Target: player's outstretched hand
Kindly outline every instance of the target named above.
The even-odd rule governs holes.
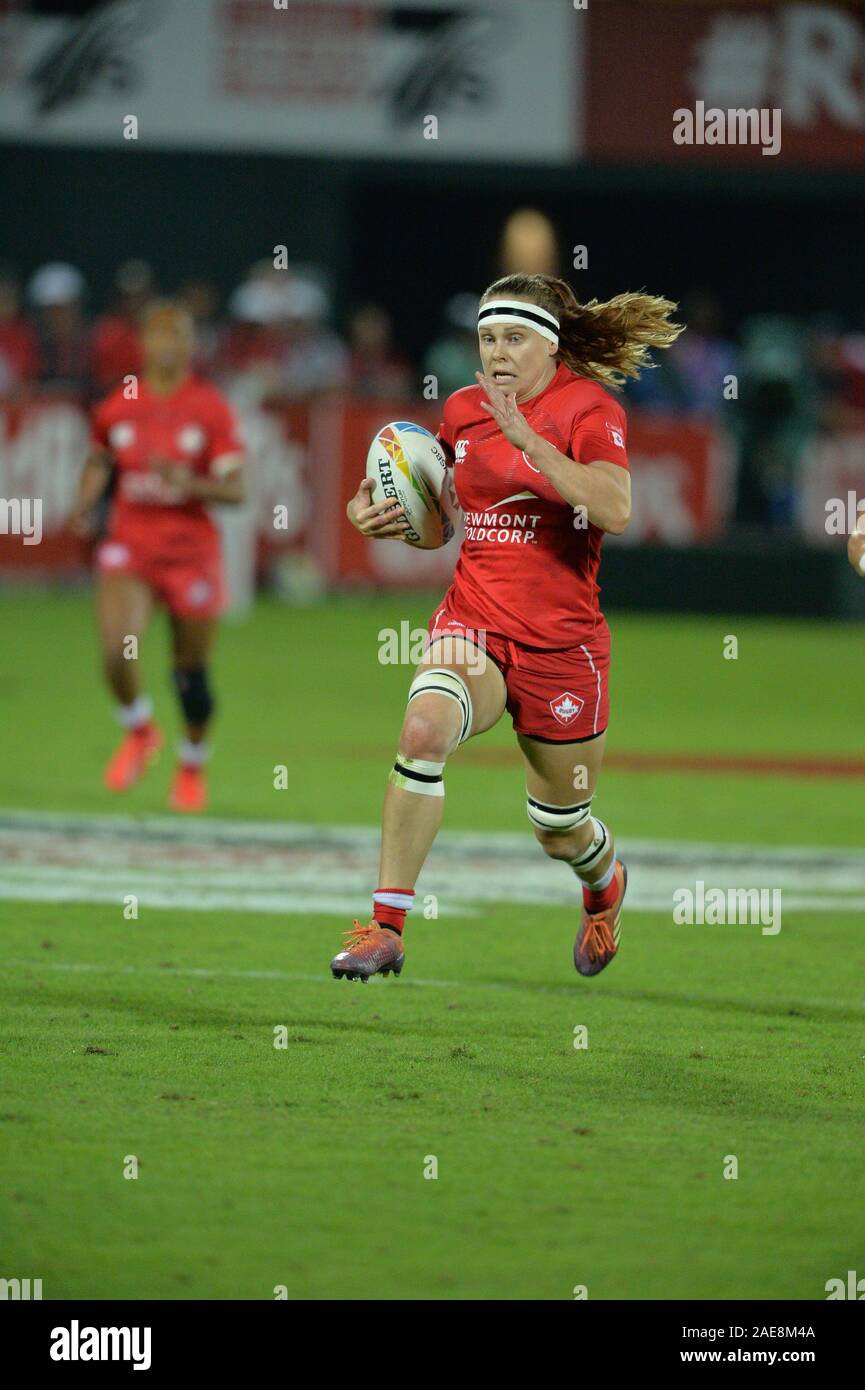
[[[476,379],[486,395],[486,399],[480,402],[481,408],[492,417],[510,443],[522,450],[527,449],[534,439],[533,432],[516,404],[516,392],[504,392],[492,378],[476,371]]]
[[[358,492],[347,504],[346,514],[351,524],[365,536],[375,539],[390,538],[402,538],[410,525],[405,518],[405,509],[387,498],[377,503],[371,503],[371,496],[375,481],[365,477],[359,485]]]

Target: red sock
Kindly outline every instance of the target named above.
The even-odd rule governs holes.
[[[583,885],[583,902],[587,912],[592,914],[607,910],[613,906],[619,893],[619,887],[618,876],[614,873],[613,877],[608,885],[604,889],[594,890],[587,886]]]
[[[402,888],[378,888],[374,894],[373,901],[373,918],[380,926],[389,928],[402,935],[406,914],[413,904],[414,890]]]

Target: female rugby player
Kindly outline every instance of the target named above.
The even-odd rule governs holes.
[[[97,610],[105,676],[117,703],[117,716],[126,733],[105,771],[105,785],[114,792],[126,791],[141,777],[165,740],[152,718],[152,701],[141,690],[137,647],[157,602],[169,612],[173,649],[173,678],[185,725],[170,795],[172,809],[185,812],[203,811],[207,800],[204,766],[208,753],[206,734],[214,707],[208,679],[208,666],[224,596],[219,534],[205,503],[242,503],[245,494],[244,457],[233,412],[218,390],[190,372],[195,346],[192,318],[175,304],[161,303],[149,310],[142,325],[143,378],[128,378],[94,409],[92,446],[81,479],[71,524],[83,535],[92,527],[93,510],[115,466],[117,473],[106,538],[97,550]]]
[[[567,283],[550,275],[510,275],[493,283],[482,296],[477,321],[482,372],[475,385],[458,390],[446,400],[438,437],[448,457],[467,528],[451,585],[429,623],[426,652],[409,689],[407,709],[384,801],[379,884],[369,925],[355,925],[331,965],[333,975],[355,979],[401,971],[404,958],[402,932],[416,881],[442,820],[445,762],[460,744],[492,727],[508,709],[525,763],[528,816],[546,854],[570,865],[582,885],[583,908],[574,951],[575,968],[584,976],[599,973],[617,953],[627,872],[615,852],[613,834],[592,812],[608,724],[609,629],[598,605],[597,575],[603,534],[624,532],[631,514],[625,411],[608,391],[647,365],[649,349],[669,346],[683,329],[668,319],[676,304],[638,292],[580,305]],[[399,537],[406,525],[401,508],[385,501],[370,506],[371,483],[364,479],[346,511],[353,525],[370,538]]]

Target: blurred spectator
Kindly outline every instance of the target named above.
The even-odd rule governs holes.
[[[282,315],[280,320],[281,352],[279,366],[279,386],[281,394],[288,399],[299,400],[344,387],[348,382],[349,359],[346,347],[336,335],[326,327],[324,322],[329,308],[327,296],[321,286],[312,280],[293,277],[286,282],[282,295]]]
[[[153,296],[154,282],[150,266],[142,260],[128,260],[118,267],[114,280],[114,298],[110,309],[96,321],[93,329],[91,347],[91,376],[94,393],[98,396],[104,395],[129,374],[137,374],[142,366],[138,335],[138,329],[142,313]]]
[[[849,428],[862,429],[865,425],[865,333],[857,332],[842,335],[839,345],[839,395],[842,408],[842,423]]]
[[[755,315],[743,324],[738,413],[735,417],[739,432],[740,460],[736,519],[765,526],[790,526],[795,518],[795,483],[803,451],[815,431],[818,417],[817,382],[808,357],[805,333],[793,319],[781,316]]]
[[[455,391],[474,383],[474,374],[480,367],[477,325],[479,295],[466,292],[455,295],[445,305],[445,330],[428,350],[423,363],[424,374],[435,376],[437,384],[438,399],[442,401]]]
[[[688,328],[663,356],[669,359],[672,370],[681,386],[684,406],[688,413],[706,418],[716,418],[725,406],[724,390],[726,378],[738,373],[738,352],[735,344],[723,335],[721,306],[709,290],[702,289],[691,292],[684,301],[681,316]]]
[[[314,395],[345,386],[348,378],[348,352],[338,337],[325,327],[324,320],[329,306],[326,293],[318,283],[287,270],[275,270],[271,264],[263,261],[252,268],[246,281],[231,296],[228,307],[235,321],[226,335],[218,357],[219,374],[236,400],[253,404],[275,397],[291,400],[305,400]]]
[[[34,330],[21,313],[21,295],[20,286],[15,276],[9,272],[0,271],[0,394],[11,394],[36,379],[38,372],[38,341]]]
[[[627,381],[624,389],[625,405],[637,407],[641,411],[667,415],[683,415],[688,413],[690,405],[686,384],[671,357],[671,349],[654,355],[654,367],[643,371],[639,378]]]
[[[229,300],[229,312],[232,320],[219,347],[214,363],[216,375],[239,404],[257,404],[278,390],[281,338],[277,324],[283,311],[279,287],[261,278],[250,278],[234,291]]]
[[[548,274],[557,276],[561,274],[560,257],[556,233],[550,220],[545,214],[535,209],[521,209],[510,214],[505,223],[502,234],[499,253],[499,275],[508,275],[513,273],[530,274]]]
[[[56,390],[84,392],[87,386],[89,369],[89,341],[82,311],[84,281],[80,271],[64,262],[51,262],[38,269],[29,282],[28,296],[37,313],[37,333],[39,344],[39,379],[43,387]]]
[[[392,322],[387,312],[376,304],[367,304],[356,309],[349,324],[349,383],[352,389],[360,394],[373,397],[394,397],[411,394],[414,386],[411,364],[394,346],[392,340]]]
[[[191,279],[184,283],[176,299],[191,314],[196,330],[196,355],[194,363],[195,370],[209,375],[213,369],[216,362],[220,346],[221,330],[217,315],[219,304],[219,294],[215,286],[207,280]]]
[[[825,430],[844,429],[846,412],[843,396],[843,373],[841,342],[841,325],[839,319],[832,315],[821,315],[812,321],[808,334],[807,349],[809,365],[814,381],[818,399],[817,411],[819,426]]]

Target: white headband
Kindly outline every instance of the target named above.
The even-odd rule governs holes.
[[[530,327],[558,347],[558,334],[559,322],[554,315],[538,305],[514,301],[496,300],[481,305],[478,314],[478,327],[491,323],[514,324]]]

